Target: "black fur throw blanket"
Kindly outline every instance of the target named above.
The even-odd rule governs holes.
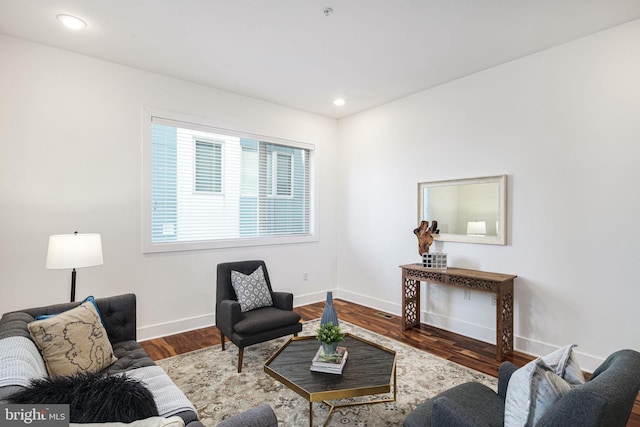
[[[152,393],[140,382],[121,375],[105,376],[98,374],[77,374],[72,376],[62,376],[32,380],[30,386],[12,395],[7,399],[8,403],[21,404],[70,404],[70,423],[93,423],[116,422],[128,423],[138,420],[159,415]]]

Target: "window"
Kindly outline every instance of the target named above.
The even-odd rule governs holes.
[[[272,155],[271,178],[270,182],[271,186],[271,193],[273,197],[281,196],[288,197],[292,196],[293,172],[293,157],[291,153],[285,153],[274,151]]]
[[[195,124],[193,120],[176,120],[149,114],[145,138],[145,156],[144,251],[149,252],[311,241],[315,240],[312,206],[313,145],[248,134]]]
[[[195,140],[195,148],[194,183],[196,192],[211,193],[222,193],[222,144],[206,141]]]

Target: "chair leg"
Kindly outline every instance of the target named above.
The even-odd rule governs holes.
[[[244,348],[239,348],[238,357],[238,363],[237,372],[240,373],[241,373],[243,358],[243,356]]]
[[[220,334],[221,348],[223,352],[225,349],[225,335],[220,330]]]
[[[297,337],[298,335],[297,331],[296,333],[293,334],[294,337]]]

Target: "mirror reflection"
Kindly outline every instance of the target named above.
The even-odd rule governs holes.
[[[506,175],[488,177],[419,183],[418,187],[419,195],[419,212],[418,223],[423,220],[430,221],[437,220],[440,233],[435,236],[435,240],[495,244],[506,245]]]

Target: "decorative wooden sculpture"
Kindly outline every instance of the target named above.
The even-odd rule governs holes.
[[[433,234],[439,234],[439,230],[437,228],[437,221],[433,220],[430,228],[428,221],[421,221],[420,225],[415,229],[414,228],[413,233],[418,237],[419,254],[421,255],[429,252],[429,248],[434,241]]]

